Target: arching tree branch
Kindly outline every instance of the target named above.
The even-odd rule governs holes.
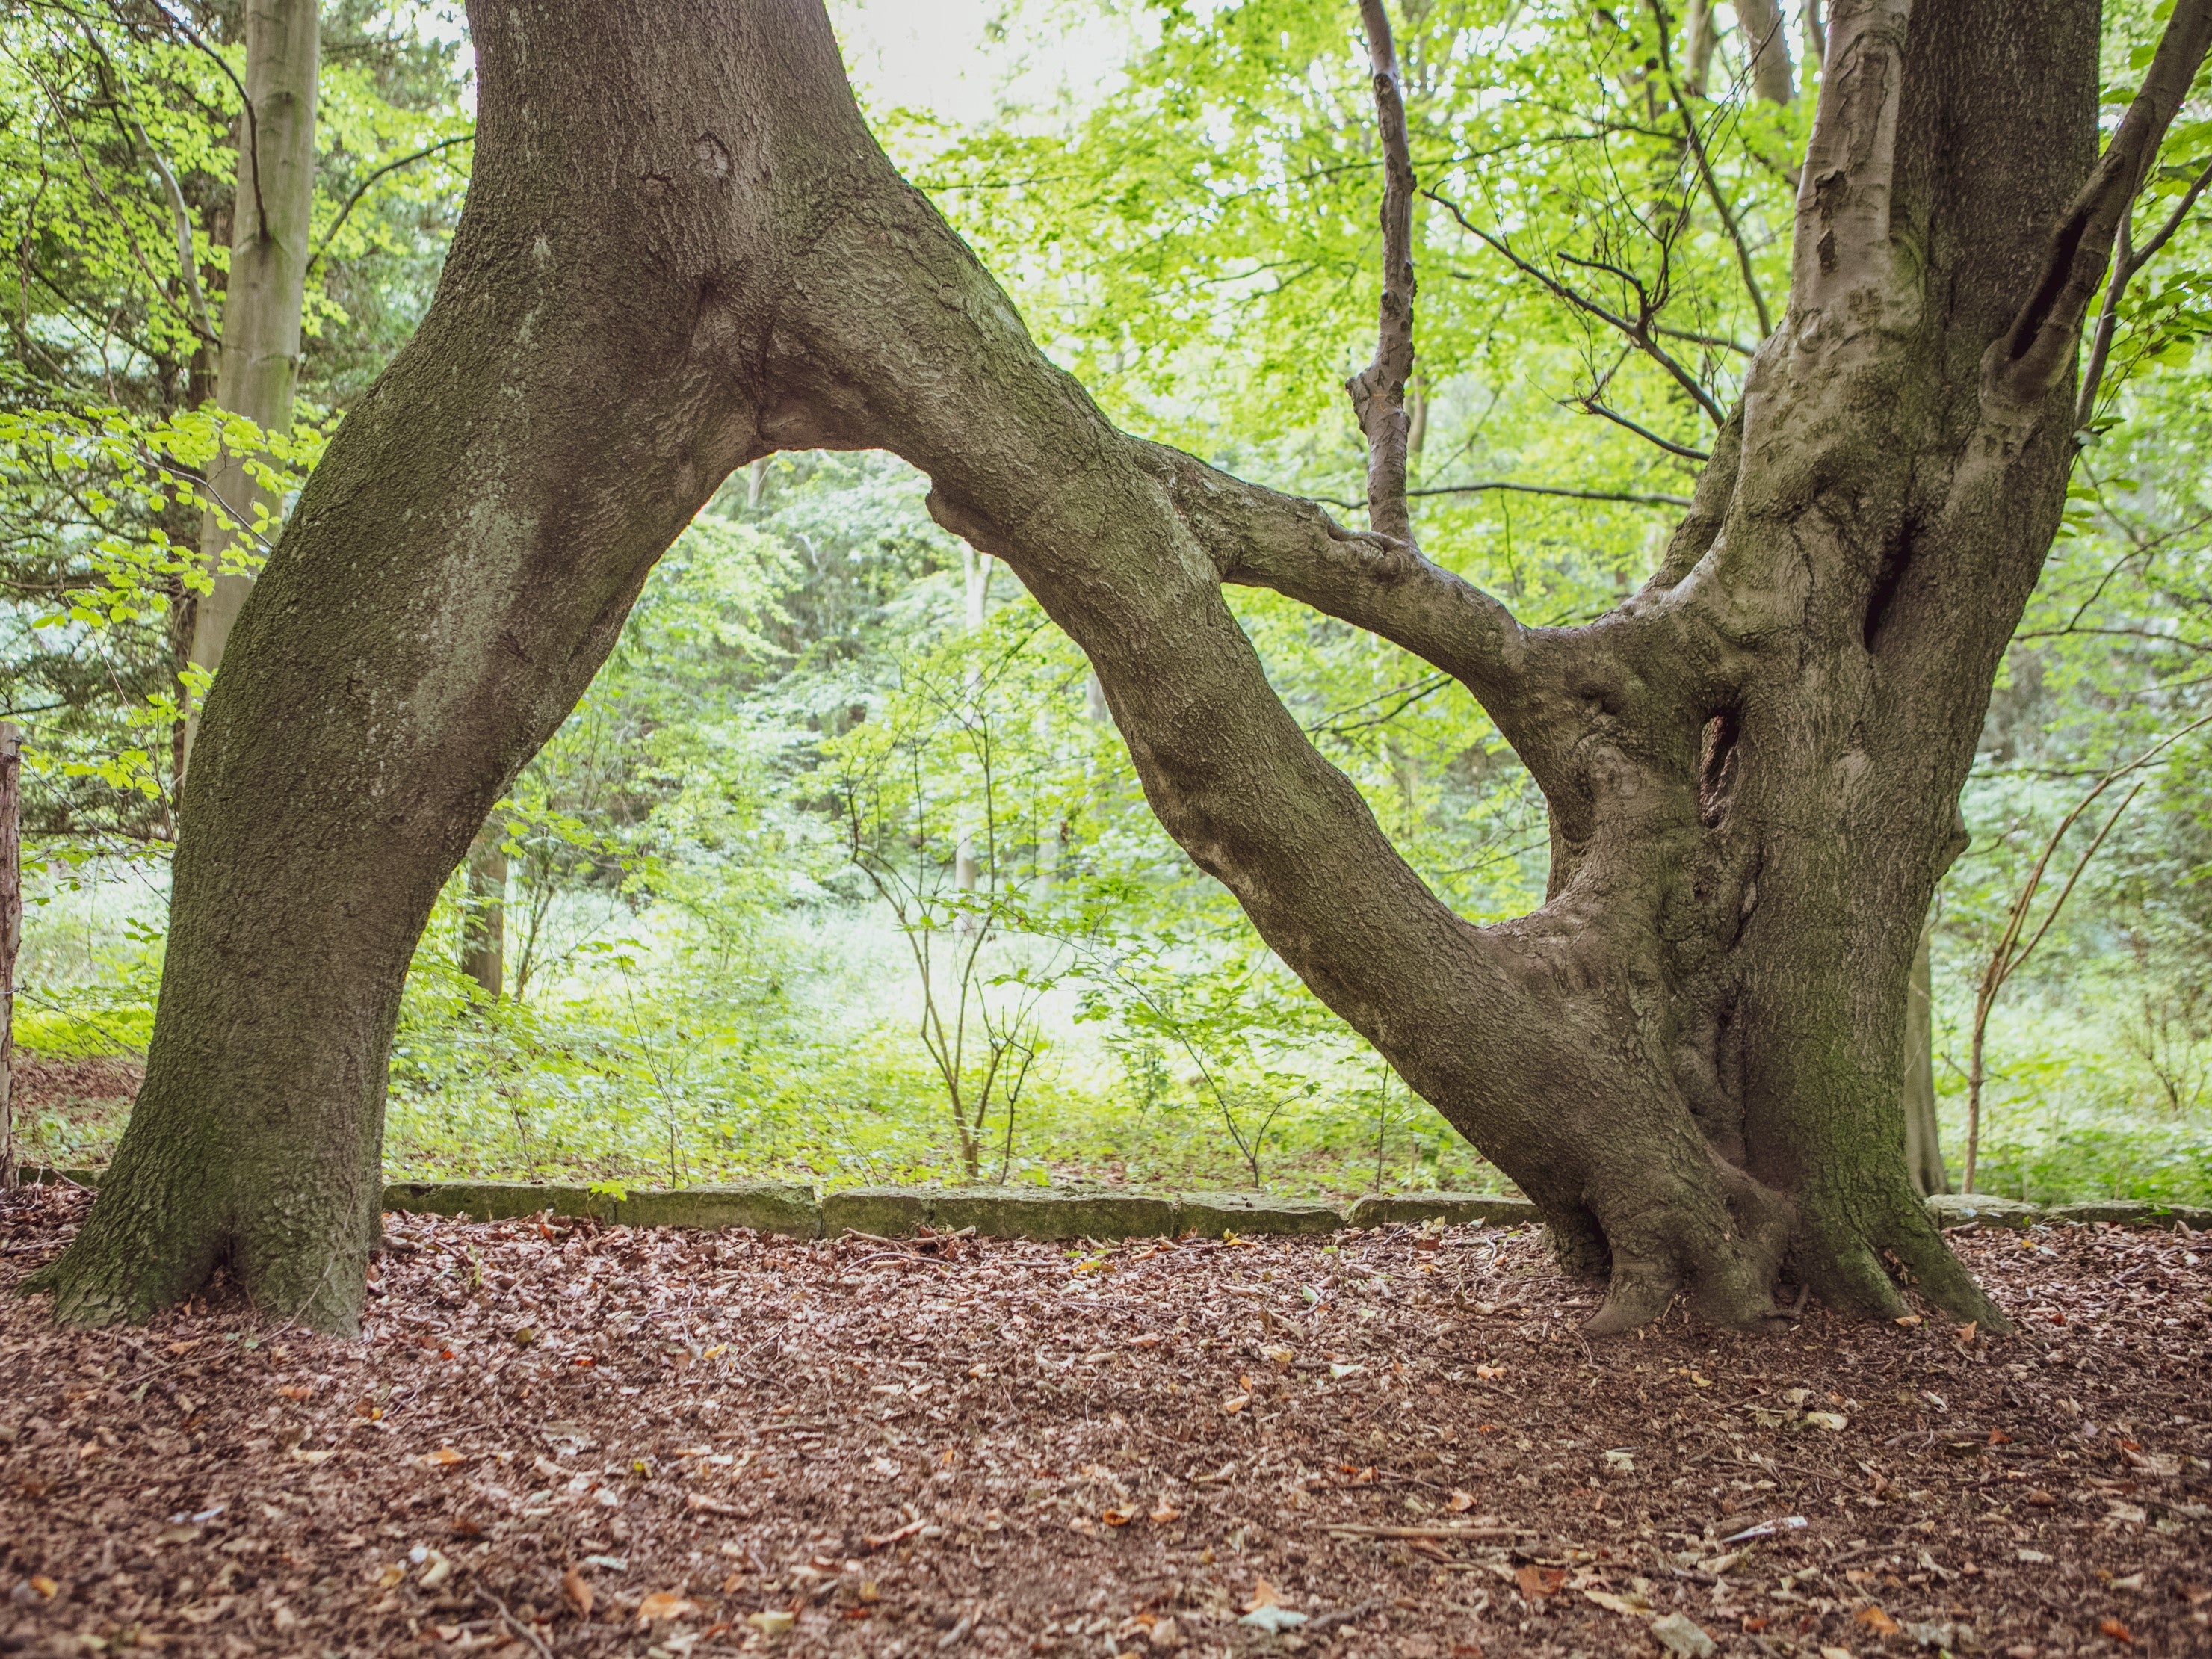
[[[2049,240],[2042,276],[2010,328],[1984,362],[1984,399],[2022,409],[2038,404],[2073,366],[2083,317],[2105,276],[2120,227],[2130,212],[2166,133],[2212,45],[2212,0],[2177,0],[2141,88],[2096,167]]]
[[[2087,426],[2094,413],[2116,331],[2119,304],[2130,282],[2166,245],[2182,225],[2212,179],[2212,164],[2208,164],[2195,178],[2163,224],[2140,249],[2131,246],[2132,214],[2122,214],[2116,237],[2113,264],[2078,394],[2075,422],[2077,430]]]

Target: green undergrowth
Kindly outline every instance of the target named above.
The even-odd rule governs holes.
[[[708,956],[649,917],[630,917],[523,1001],[486,1006],[429,946],[410,980],[392,1061],[386,1146],[389,1176],[612,1182],[658,1187],[772,1175],[826,1185],[984,1182],[1194,1189],[1254,1188],[1252,1165],[1185,1053],[1117,1041],[1065,995],[1046,1001],[1041,1054],[1008,1124],[994,1105],[971,1174],[914,1023],[914,994],[894,938],[831,910],[757,932]],[[2151,1046],[2119,996],[2068,999],[2046,987],[2001,1006],[1992,1024],[1977,1189],[2044,1204],[2118,1198],[2212,1204],[2212,1059],[2185,1045]],[[79,901],[70,927],[44,930],[18,1004],[17,1041],[38,1063],[22,1091],[18,1141],[27,1161],[74,1167],[104,1164],[128,1114],[112,1060],[135,1061],[151,1032],[159,942]],[[1374,1070],[1335,1066],[1269,1095],[1225,1091],[1247,1146],[1257,1139],[1257,1186],[1287,1195],[1342,1196],[1380,1189],[1511,1190],[1503,1176],[1428,1108]],[[1943,1143],[1956,1187],[1966,1147],[1963,1010],[1938,978],[1937,1070]]]

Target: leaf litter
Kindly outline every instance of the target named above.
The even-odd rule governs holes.
[[[1358,1656],[1994,1653],[2212,1652],[2212,1391],[2205,1369],[2212,1237],[2079,1228],[1958,1237],[1960,1252],[2022,1327],[2002,1340],[1942,1321],[1869,1327],[1814,1312],[1765,1338],[1712,1333],[1674,1316],[1640,1337],[1590,1345],[1578,1336],[1595,1291],[1557,1273],[1529,1231],[1384,1230],[1316,1239],[1085,1248],[981,1240],[805,1243],[750,1235],[392,1216],[357,1342],[265,1325],[220,1287],[141,1328],[59,1331],[41,1299],[0,1295],[0,1652],[247,1655],[780,1655]],[[0,1199],[0,1288],[10,1287],[67,1242],[87,1195],[38,1188]]]

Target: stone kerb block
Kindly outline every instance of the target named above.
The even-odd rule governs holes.
[[[1926,1200],[1929,1212],[1940,1227],[1946,1229],[2002,1227],[2020,1229],[2027,1227],[2045,1218],[2041,1206],[2015,1200],[1982,1194],[1968,1195],[1944,1194],[1933,1196]]]
[[[834,1239],[850,1231],[878,1237],[896,1238],[914,1236],[931,1222],[929,1195],[922,1188],[859,1188],[829,1193],[819,1203],[823,1236]]]
[[[980,1236],[1051,1240],[1085,1238],[1101,1240],[1173,1236],[1176,1230],[1176,1206],[1173,1198],[1139,1193],[1054,1190],[1042,1188],[944,1188],[929,1194],[930,1224],[939,1232],[958,1231],[972,1226]]]
[[[1345,1215],[1348,1225],[1366,1228],[1387,1224],[1420,1224],[1434,1220],[1448,1225],[1482,1224],[1497,1225],[1533,1224],[1541,1219],[1535,1204],[1523,1198],[1441,1192],[1437,1193],[1368,1195],[1354,1201]]]
[[[760,1182],[675,1189],[636,1191],[611,1204],[600,1198],[606,1218],[623,1225],[702,1228],[744,1228],[762,1232],[811,1239],[819,1235],[822,1215],[812,1188],[797,1183]]]
[[[1236,1193],[1182,1194],[1176,1205],[1176,1229],[1178,1232],[1218,1237],[1226,1231],[1243,1235],[1309,1235],[1333,1233],[1345,1224],[1344,1214],[1334,1206],[1320,1200],[1273,1198],[1262,1194]]]
[[[384,1189],[381,1204],[384,1210],[455,1216],[482,1221],[514,1219],[549,1211],[556,1215],[579,1217],[592,1213],[593,1197],[586,1188],[507,1182],[432,1182],[389,1183]],[[608,1201],[600,1199],[601,1212]]]
[[[2212,1209],[2185,1206],[2173,1206],[2133,1200],[2102,1200],[2053,1206],[2045,1212],[2043,1218],[2048,1222],[2084,1224],[2106,1223],[2131,1228],[2172,1229],[2185,1225],[2193,1230],[2212,1229]]]

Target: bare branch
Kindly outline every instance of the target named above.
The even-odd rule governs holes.
[[[194,232],[189,209],[173,171],[151,139],[131,104],[128,84],[121,71],[88,22],[79,19],[81,31],[97,59],[103,82],[113,79],[110,93],[117,115],[145,152],[161,182],[171,210],[181,276],[190,302],[190,311],[203,337],[210,340],[216,338],[198,276]]]
[[[1757,278],[1750,250],[1739,222],[1725,198],[1711,165],[1705,139],[1681,88],[1676,82],[1669,37],[1670,27],[1663,0],[1652,0],[1662,71],[1701,181],[1734,249],[1743,283],[1759,319],[1761,339],[1773,333],[1773,325],[1770,308]],[[1788,75],[1787,56],[1781,58],[1785,84]],[[1781,102],[1791,96],[1786,91]]]
[[[356,188],[307,261],[302,274],[311,274],[349,215],[371,187],[388,174],[457,145],[474,142],[474,131],[443,140],[377,167]]]
[[[1747,358],[1756,356],[1756,347],[1729,337],[1654,323],[1653,331],[1656,335],[1705,346],[1711,349],[1726,350]]]
[[[1410,489],[1407,494],[1414,498],[1502,492],[1578,500],[1683,508],[1692,506],[1692,497],[1671,494],[1599,490],[1539,485],[1513,481],[1485,481]],[[1337,498],[1316,495],[1307,498],[1320,504],[1351,509],[1353,504]]]
[[[1710,453],[1669,440],[1606,404],[1594,395],[1574,399],[1574,403],[1587,412],[1601,417],[1627,430],[1672,454],[1701,464],[1711,459]]]
[[[166,24],[211,59],[230,82],[239,94],[246,125],[247,151],[251,163],[258,234],[267,236],[267,217],[260,185],[260,161],[258,145],[258,112],[244,84],[226,59],[205,39],[190,21],[172,10],[167,0],[155,0],[155,10]]]
[[[1414,363],[1413,305],[1417,287],[1411,252],[1411,212],[1415,187],[1397,59],[1384,0],[1360,0],[1360,13],[1369,46],[1379,133],[1385,155],[1384,192],[1381,212],[1383,274],[1376,349],[1371,363],[1346,384],[1369,449],[1368,508],[1370,528],[1376,533],[1411,546],[1414,540],[1406,495],[1408,426],[1405,408],[1406,387]]]
[[[2141,87],[2103,155],[2051,237],[2042,276],[2007,333],[1984,361],[1984,399],[2028,409],[2040,403],[2074,364],[2083,317],[2105,276],[2121,225],[2127,220],[2166,132],[2212,45],[2212,0],[2177,0]]]
[[[1657,343],[1656,319],[1648,318],[1632,320],[1573,289],[1519,253],[1505,240],[1475,225],[1455,204],[1431,189],[1420,193],[1446,210],[1459,225],[1563,301],[1618,330],[1680,386],[1718,425],[1726,419],[1725,412],[1686,367]]]

